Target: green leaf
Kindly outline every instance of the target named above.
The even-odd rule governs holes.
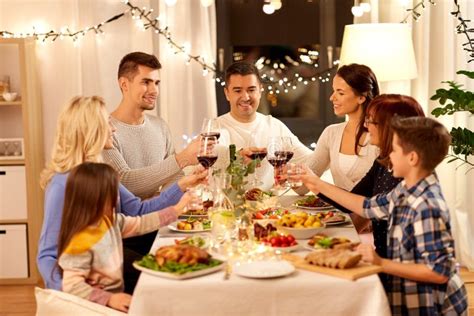
[[[459,74],[464,75],[471,79],[474,79],[474,71],[460,70],[455,73]]]

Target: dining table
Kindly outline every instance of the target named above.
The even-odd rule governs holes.
[[[311,271],[297,269],[289,275],[283,277],[262,279],[242,277],[234,273],[226,276],[226,271],[223,269],[214,273],[194,278],[179,280],[164,278],[142,272],[135,288],[129,310],[130,315],[350,315],[390,315],[390,310],[385,292],[378,276],[374,274],[353,281]],[[328,237],[343,236],[355,241],[361,241],[350,219],[346,224],[337,226],[327,226],[323,231]],[[154,253],[161,246],[174,244],[175,240],[183,238],[185,234],[173,232],[165,226],[159,230],[150,253]],[[300,196],[287,194],[278,198],[282,207],[291,207]],[[304,256],[310,251],[301,247],[293,254]],[[304,244],[308,240],[298,240],[299,244]]]

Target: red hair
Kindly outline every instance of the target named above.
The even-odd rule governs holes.
[[[416,116],[425,117],[423,110],[419,103],[413,97],[397,94],[383,94],[374,98],[367,108],[367,115],[377,124],[379,141],[380,155],[378,161],[387,168],[390,164],[389,154],[392,152],[392,146],[393,130],[391,126],[391,121],[394,116],[405,117],[411,117]]]

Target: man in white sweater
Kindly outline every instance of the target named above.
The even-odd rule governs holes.
[[[159,193],[161,187],[173,183],[183,175],[182,169],[187,166],[197,164],[197,153],[200,141],[196,140],[182,151],[176,154],[174,148],[169,128],[166,122],[159,117],[145,114],[145,110],[154,110],[159,91],[161,65],[156,57],[142,52],[133,52],[123,57],[120,63],[118,71],[118,81],[122,94],[122,99],[119,105],[111,114],[110,120],[116,129],[114,136],[114,148],[105,150],[103,154],[105,161],[114,167],[121,176],[121,182],[131,192],[143,199],[151,197]]]
[[[235,62],[226,69],[225,81],[226,83],[224,90],[226,97],[230,104],[230,112],[218,117],[221,127],[221,136],[219,140],[220,144],[224,145],[235,144],[238,149],[249,147],[252,143],[259,147],[267,147],[269,138],[279,136],[291,137],[293,146],[294,156],[292,162],[302,162],[307,155],[311,153],[311,150],[301,143],[298,139],[288,128],[284,123],[270,115],[264,115],[257,112],[260,101],[262,87],[258,70],[254,64],[246,62]],[[262,188],[267,189],[271,187],[273,183],[273,167],[265,160],[257,170],[257,176],[263,183]],[[225,167],[229,160],[227,152],[219,151],[219,161],[216,163],[217,167]]]

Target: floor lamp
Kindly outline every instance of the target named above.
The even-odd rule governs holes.
[[[345,26],[340,57],[340,65],[344,65],[352,63],[364,64],[370,67],[376,75],[379,82],[382,93],[391,93],[410,94],[410,80],[417,77],[417,70],[410,25],[399,23],[372,23],[370,24],[353,24]]]

